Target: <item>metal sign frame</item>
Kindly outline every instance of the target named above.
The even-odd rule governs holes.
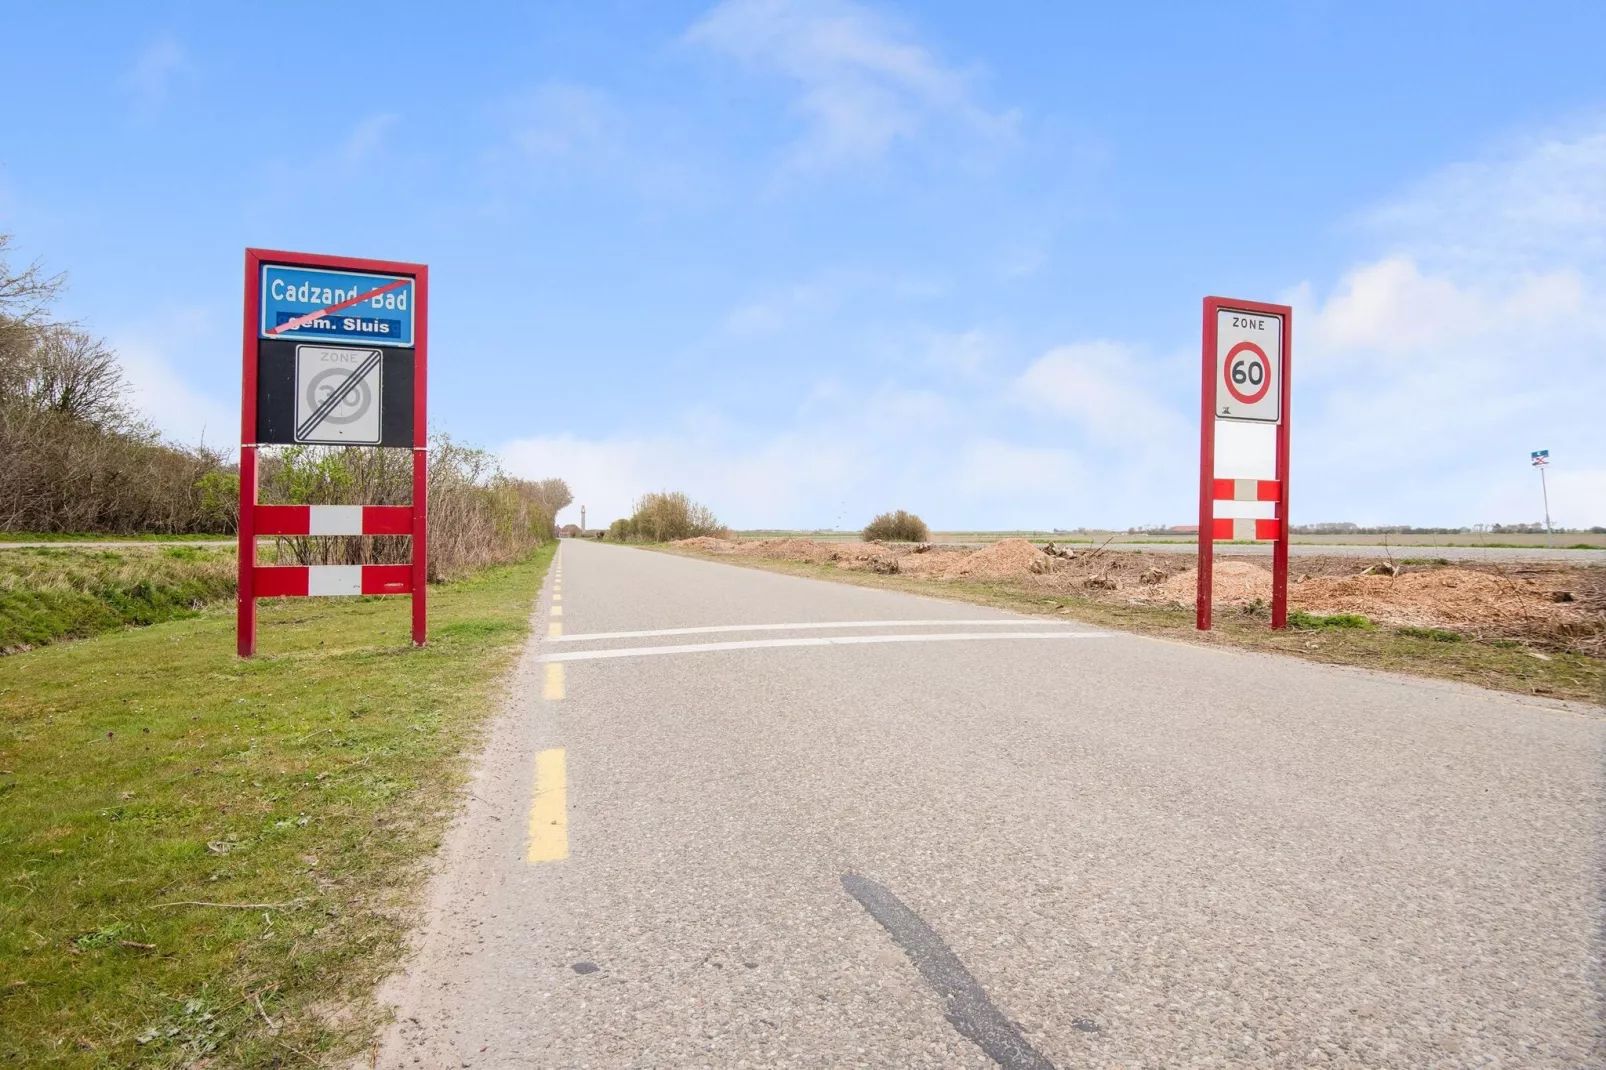
[[[249,248],[245,252],[242,352],[242,389],[238,544],[237,651],[242,658],[255,655],[257,635],[256,600],[261,597],[356,594],[410,594],[412,598],[412,642],[423,647],[427,637],[427,382],[428,266],[419,264]],[[262,279],[267,265],[410,279],[413,296],[410,383],[411,402],[412,506],[298,506],[264,505],[258,503],[258,457],[262,343],[269,337],[263,326]],[[324,566],[257,566],[256,538],[273,535],[382,535],[411,536],[411,563],[403,565]],[[366,349],[372,342],[318,338],[302,339],[325,346],[353,345]]]
[[[1214,542],[1221,538],[1215,514],[1216,500],[1274,501],[1275,519],[1253,521],[1255,538],[1273,540],[1273,585],[1270,627],[1281,630],[1287,626],[1287,586],[1289,536],[1288,507],[1292,310],[1290,306],[1207,296],[1203,302],[1199,511],[1196,611],[1196,629],[1210,630],[1212,616]],[[1218,353],[1218,315],[1224,311],[1240,311],[1255,316],[1276,317],[1281,321],[1278,384],[1280,409],[1275,425],[1275,467],[1274,480],[1216,479],[1215,466],[1219,360]],[[1225,538],[1233,539],[1235,526],[1227,521]]]

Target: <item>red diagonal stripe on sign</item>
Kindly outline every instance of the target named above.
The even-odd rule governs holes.
[[[403,278],[364,294],[290,320],[284,324],[269,330],[270,336],[301,327],[331,313],[340,311],[405,285],[412,280]]]

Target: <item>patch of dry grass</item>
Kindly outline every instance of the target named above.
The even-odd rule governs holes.
[[[834,563],[799,562],[701,552],[686,548],[654,548],[735,565],[864,586],[894,589],[1038,615],[1064,617],[1141,634],[1206,645],[1221,645],[1286,654],[1311,660],[1460,681],[1494,689],[1606,705],[1606,660],[1574,651],[1546,650],[1509,638],[1445,642],[1417,628],[1332,629],[1271,631],[1263,606],[1249,612],[1217,607],[1214,630],[1204,634],[1195,630],[1193,609],[1176,606],[1123,603],[1016,582],[925,578],[842,569]]]

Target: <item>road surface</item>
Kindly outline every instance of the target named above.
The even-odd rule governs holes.
[[[381,993],[398,1015],[375,1060],[380,1067],[734,1067],[1587,1066],[1602,1062],[1602,711],[1262,655],[1215,650],[623,547],[565,540],[507,711],[493,726],[464,811],[444,845],[414,959]]]

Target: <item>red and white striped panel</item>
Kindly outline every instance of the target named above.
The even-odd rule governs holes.
[[[1219,501],[1257,501],[1276,502],[1281,500],[1281,488],[1280,481],[1247,479],[1214,479],[1213,484],[1213,499]]]
[[[1216,502],[1258,503],[1246,510],[1239,509],[1227,510],[1218,508],[1217,512],[1228,511],[1271,512],[1273,516],[1215,516],[1212,522],[1212,539],[1224,541],[1254,541],[1277,540],[1281,535],[1282,521],[1275,516],[1281,497],[1281,481],[1246,479],[1215,479],[1213,483],[1213,497]]]
[[[346,535],[412,535],[413,513],[411,506],[261,505],[255,507],[255,532],[259,535],[341,536]]]
[[[256,597],[342,596],[408,594],[413,591],[412,564],[382,564],[378,565],[284,566],[259,566],[254,569],[254,586]]]
[[[1212,523],[1212,539],[1218,541],[1258,541],[1275,540],[1280,537],[1281,519],[1249,518],[1213,518]]]

